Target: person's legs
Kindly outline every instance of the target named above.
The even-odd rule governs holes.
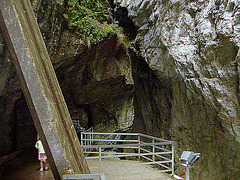
[[[40,160],[40,167],[39,171],[43,171],[43,160]]]
[[[47,161],[48,160],[43,160],[44,165],[44,169],[47,170],[48,170]]]

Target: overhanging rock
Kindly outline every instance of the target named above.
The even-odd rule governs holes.
[[[48,157],[55,179],[61,179],[63,174],[78,174],[82,173],[86,174],[90,172],[86,162],[76,133],[74,127],[59,85],[51,62],[41,34],[32,9],[29,0],[0,0],[0,16],[1,28],[3,32],[5,40],[11,53],[13,59],[19,76],[24,94],[38,133],[39,133]]]

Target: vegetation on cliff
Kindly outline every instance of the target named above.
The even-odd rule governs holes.
[[[112,19],[111,12],[108,6],[108,2],[105,0],[68,0],[66,11],[63,16],[65,17],[68,23],[68,29],[74,31],[77,35],[80,38],[84,40],[89,44],[95,44],[99,42],[110,35],[111,34],[115,34],[118,29],[115,24],[114,24]]]

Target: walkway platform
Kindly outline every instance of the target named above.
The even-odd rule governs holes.
[[[159,172],[158,171],[158,170],[153,168],[148,165],[141,164],[137,161],[127,160],[113,160],[103,159],[101,163],[102,163],[102,171],[104,174],[106,178],[106,180],[170,180],[174,179],[167,174]],[[98,168],[96,168],[98,165],[98,160],[94,159],[90,159],[92,160],[87,160],[90,170],[92,174],[98,173]]]
[[[5,164],[1,167],[0,179],[7,180],[54,180],[54,178],[51,169],[47,171],[41,172],[38,171],[39,167],[39,162],[37,158],[37,151],[35,148],[31,148],[25,150],[17,157],[13,160]],[[141,165],[143,164],[138,165],[139,161],[119,160],[113,160],[103,159],[102,164],[103,168],[102,168],[103,173],[105,174],[106,180],[142,180],[171,180],[172,178],[168,175],[164,173],[160,173],[155,169],[147,165]],[[98,173],[98,168],[95,167],[98,166],[98,159],[93,159],[91,160],[86,160],[89,166],[92,173]],[[136,163],[136,166],[127,166],[132,163]],[[115,167],[104,168],[106,166],[114,166]]]

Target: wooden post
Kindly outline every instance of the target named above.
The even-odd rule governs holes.
[[[5,41],[8,47],[15,65],[28,106],[38,133],[39,133],[54,175],[55,179],[61,179],[63,174],[89,174],[90,172],[88,167],[76,133],[58,82],[50,59],[37,23],[29,0],[0,0],[0,23],[3,33]]]

